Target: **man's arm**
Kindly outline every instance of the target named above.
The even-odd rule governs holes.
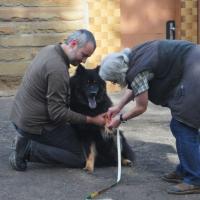
[[[115,118],[114,116],[118,113],[119,113],[122,108],[132,99],[134,98],[136,103],[135,107],[122,115],[122,119],[125,120],[127,120],[135,117],[141,114],[146,111],[148,104],[148,88],[149,90],[148,80],[150,80],[153,76],[153,74],[147,71],[145,71],[143,72],[138,74],[135,78],[131,84],[131,86],[132,90],[128,91],[127,92],[118,105],[120,106],[118,107],[111,108],[112,109],[111,113],[115,113],[115,115],[114,114],[109,116],[113,117],[114,117],[111,122],[108,126],[110,128],[115,127],[115,128],[119,126],[120,122],[119,116],[116,116]],[[135,99],[134,97],[135,94]],[[131,94],[132,92],[132,96]]]
[[[95,125],[104,126],[106,122],[105,116],[106,118],[106,113],[104,113],[99,115],[98,115],[94,117],[87,116],[86,123],[95,124]]]
[[[127,90],[126,88],[125,93],[118,104],[109,108],[107,115],[110,120],[111,118],[116,116],[122,109],[126,104],[132,100],[134,100],[134,96],[132,90],[128,89]]]
[[[69,92],[69,84],[67,84],[66,74],[58,72],[55,72],[48,75],[48,88],[46,97],[47,99],[47,105],[49,116],[50,117],[52,121],[60,123],[67,123],[65,122],[74,123],[88,123],[95,124],[101,126],[105,125],[105,114],[103,114],[93,117],[86,116],[76,112],[72,111],[71,109],[67,107],[67,104],[69,104],[68,100]]]
[[[134,100],[134,95],[132,91],[133,90],[131,90],[127,88],[125,91],[124,95],[123,96],[118,104],[118,106],[120,109],[120,110],[128,103],[132,100]]]
[[[83,115],[70,110],[69,105],[69,94],[70,96],[69,89],[70,91],[69,84],[69,78],[66,73],[60,70],[52,70],[49,72],[47,78],[48,86],[46,94],[47,105],[47,109],[49,116],[51,120],[57,123],[67,123],[65,122],[74,123],[86,123],[86,116]]]
[[[148,91],[146,91],[142,93],[135,97],[135,103],[136,103],[134,108],[127,112],[123,114],[123,119],[126,120],[133,118],[145,112],[147,108],[148,104]]]
[[[131,109],[127,112],[122,115],[123,120],[127,120],[135,117],[141,114],[146,111],[148,103],[148,91],[146,91],[140,94],[136,97],[135,98],[136,105],[135,106],[133,109]],[[108,128],[115,128],[119,126],[121,122],[119,116],[115,116],[117,117],[112,118],[110,123],[108,124]]]

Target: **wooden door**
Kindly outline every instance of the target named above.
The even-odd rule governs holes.
[[[198,0],[197,3],[197,17],[198,15],[197,22],[197,41],[199,45],[200,43],[200,0]]]
[[[176,39],[179,39],[180,35],[180,0],[120,0],[121,12],[121,35],[122,47],[131,47],[137,44],[144,42],[148,40],[161,39],[166,39],[166,25],[167,21],[171,20],[175,20],[176,27],[175,31]]]

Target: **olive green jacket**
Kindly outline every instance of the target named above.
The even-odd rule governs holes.
[[[12,109],[11,114],[11,121],[15,124],[21,129],[26,132],[34,134],[42,134],[44,129],[50,131],[60,126],[62,126],[66,123],[86,123],[86,116],[72,111],[69,107],[70,99],[69,72],[68,73],[69,63],[68,58],[59,44],[55,45],[50,45],[43,48],[33,60],[27,69],[27,70],[14,100]]]

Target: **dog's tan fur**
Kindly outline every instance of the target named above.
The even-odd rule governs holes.
[[[85,170],[89,172],[90,173],[92,173],[94,171],[94,167],[96,155],[96,148],[94,143],[92,143],[90,147],[90,152],[86,160],[86,165],[84,169]]]
[[[95,143],[92,143],[90,147],[90,151],[87,158],[86,159],[86,164],[84,168],[87,172],[92,173],[94,170],[95,161],[97,153],[96,155],[96,148]],[[130,166],[128,167],[132,166],[133,162],[128,159],[124,159],[122,156],[121,162],[123,166]],[[108,129],[106,126],[104,130],[105,131],[103,131],[105,135],[113,135],[116,133],[116,128],[115,130],[113,129]],[[109,137],[111,136],[107,136]]]

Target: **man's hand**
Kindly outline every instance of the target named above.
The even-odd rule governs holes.
[[[121,123],[119,117],[120,116],[115,116],[113,119],[112,117],[108,124],[106,124],[106,125],[108,129],[117,128],[120,124]]]
[[[144,92],[140,94],[136,97],[135,98],[136,103],[133,109],[129,109],[129,111],[123,114],[123,119],[127,120],[135,117],[145,112],[147,108],[148,102],[148,91],[144,91]],[[115,107],[111,107],[108,112],[110,114],[107,116],[112,117],[108,120],[111,121],[107,124],[106,125],[109,129],[113,128],[117,128],[120,124],[120,119],[118,115],[116,117],[116,114],[120,112],[120,107],[118,106],[113,106]]]
[[[94,117],[87,116],[87,123],[94,124],[100,126],[105,126],[106,122],[106,113],[105,113],[98,115]]]
[[[115,106],[113,106],[108,109],[107,116],[109,121],[111,121],[111,119],[117,115],[120,111],[121,110],[119,106],[117,105]]]

